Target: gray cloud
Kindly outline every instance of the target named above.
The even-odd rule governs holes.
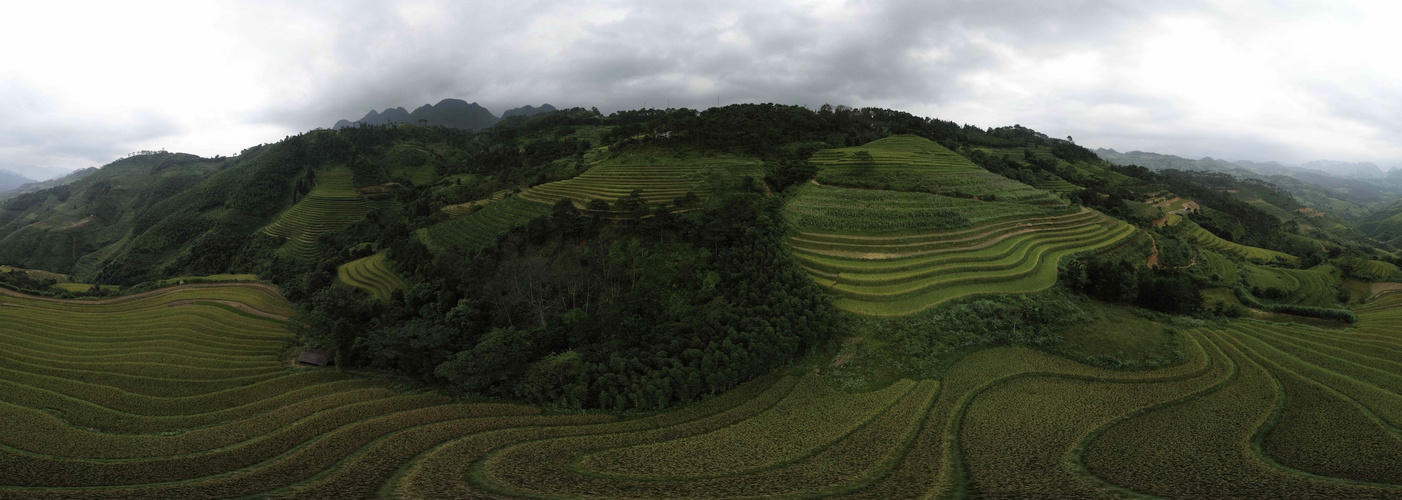
[[[71,109],[58,99],[19,80],[0,80],[0,161],[4,161],[10,169],[37,176],[54,175],[43,168],[58,165],[78,166],[99,165],[130,151],[124,149],[127,145],[180,134],[181,130],[174,121],[156,112],[143,110],[117,115],[111,115]]]
[[[371,1],[225,3],[216,27],[234,34],[262,100],[230,108],[237,125],[271,127],[280,135],[358,118],[369,109],[416,106],[451,97],[478,102],[496,112],[527,104],[597,107],[604,111],[663,106],[705,108],[719,102],[773,102],[817,106],[825,103],[885,107],[982,126],[1022,124],[1056,136],[1072,135],[1085,145],[1237,159],[1302,161],[1319,157],[1380,160],[1401,156],[1402,121],[1394,81],[1363,69],[1346,82],[1335,76],[1338,68],[1278,46],[1273,34],[1308,20],[1337,18],[1346,25],[1367,20],[1358,10],[1321,2],[1284,6],[1263,0],[1228,5],[1203,1],[1131,0],[1030,0],[995,2],[968,0],[878,0],[769,2],[726,0],[702,2],[615,0],[590,3],[535,0],[508,2],[385,2]],[[113,144],[181,133],[167,110],[106,121],[84,116],[79,131],[42,151],[82,156],[108,154]],[[1258,93],[1230,87],[1253,74],[1212,57],[1220,50],[1198,39],[1219,36],[1222,51],[1236,50],[1262,67],[1261,110],[1239,104]],[[54,132],[52,125],[1,129],[0,149]],[[21,98],[4,100],[9,116],[34,116]],[[1157,63],[1155,50],[1181,47],[1184,57]],[[1309,130],[1313,121],[1329,126],[1322,132]],[[1201,30],[1172,31],[1184,23]]]

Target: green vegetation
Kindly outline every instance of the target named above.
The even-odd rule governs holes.
[[[989,202],[922,193],[915,193],[880,190],[856,189],[817,185],[806,185],[798,188],[792,200],[785,206],[785,217],[801,231],[844,234],[905,233],[917,234],[924,231],[961,229],[999,219],[1010,221],[1021,218],[1047,216],[1074,213],[1076,208],[1067,206],[1043,206],[1015,203]]]
[[[885,138],[856,147],[820,151],[813,155],[812,162],[820,166],[817,181],[824,184],[872,189],[921,192],[961,197],[976,197],[980,199],[1030,203],[1058,204],[1063,202],[1053,194],[990,172],[935,142],[914,135],[903,135]]]
[[[429,227],[420,233],[425,244],[436,251],[455,246],[466,251],[475,251],[495,244],[498,238],[514,227],[523,226],[535,218],[548,215],[551,207],[561,200],[570,200],[579,208],[591,208],[591,202],[610,204],[629,198],[636,193],[641,199],[641,208],[671,204],[683,204],[688,195],[696,195],[699,202],[720,185],[734,182],[737,178],[759,175],[759,163],[752,160],[727,156],[706,155],[679,151],[670,155],[657,152],[620,154],[606,160],[574,178],[539,185],[510,196],[503,195],[499,202],[477,205],[482,207],[466,215]],[[628,217],[626,207],[604,205],[602,216],[607,218]],[[452,212],[463,213],[462,209],[454,208]],[[626,212],[616,215],[608,210]],[[591,211],[599,210],[596,205]]]
[[[945,301],[967,295],[1040,291],[1055,283],[1057,265],[1064,256],[1099,250],[1111,246],[1132,233],[1134,228],[1089,211],[1032,218],[993,219],[1000,206],[989,206],[985,223],[958,231],[850,234],[800,232],[790,239],[796,259],[820,285],[839,298],[833,304],[842,309],[872,315],[901,315],[921,311]],[[825,216],[798,217],[798,221],[813,220],[814,226],[871,215],[841,213],[836,206]],[[794,204],[808,210],[819,203],[805,202],[801,192]],[[968,223],[963,213],[950,211],[956,221]],[[922,218],[926,221],[939,221],[939,215]],[[832,193],[814,190],[816,196]],[[942,228],[928,222],[924,227]],[[889,206],[872,210],[878,214]]]
[[[386,302],[390,302],[393,291],[407,292],[409,287],[386,263],[384,254],[377,254],[346,263],[338,268],[338,276],[341,282],[351,286],[366,290],[377,299]]]
[[[365,201],[352,183],[352,172],[344,169],[329,169],[318,172],[315,187],[299,202],[280,215],[277,220],[263,229],[266,234],[287,239],[286,251],[293,256],[305,259],[314,258],[316,252],[315,241],[320,234],[348,225],[364,217],[367,210]]]
[[[225,159],[151,153],[126,159],[69,185],[21,195],[0,204],[0,260],[74,274],[0,273],[0,449],[0,497],[41,498],[806,498],[841,496],[871,498],[1401,498],[1402,295],[1372,295],[1401,285],[1359,280],[1395,272],[1396,249],[1353,235],[1269,185],[1225,177],[1107,165],[1083,147],[1020,127],[981,129],[886,110],[740,105],[707,110],[567,111],[511,120],[475,133],[410,124],[313,131]],[[336,367],[315,369],[290,362],[305,348],[325,349]],[[1185,198],[1205,205],[1161,226],[1159,205],[1186,207]],[[101,284],[73,292],[53,288],[76,280]]]
[[[1271,250],[1243,245],[1223,239],[1195,224],[1186,221],[1182,224],[1187,228],[1186,236],[1196,241],[1201,247],[1219,252],[1232,254],[1251,261],[1260,263],[1277,262],[1295,262],[1299,259],[1291,255]]]

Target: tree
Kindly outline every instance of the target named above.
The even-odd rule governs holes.
[[[859,150],[853,154],[853,160],[856,165],[859,172],[866,173],[874,169],[875,165],[874,159],[870,153],[864,150]]]

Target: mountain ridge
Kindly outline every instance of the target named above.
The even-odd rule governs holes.
[[[441,126],[469,130],[481,130],[492,126],[503,119],[511,117],[527,117],[542,113],[558,111],[559,110],[546,102],[539,107],[528,105],[507,110],[499,117],[486,108],[475,102],[470,103],[460,99],[448,98],[440,101],[436,104],[425,104],[416,108],[411,112],[403,107],[386,108],[382,112],[372,109],[360,119],[355,121],[344,119],[337,121],[332,128],[337,130],[362,124],[371,126],[397,123],[418,124],[429,126]]]

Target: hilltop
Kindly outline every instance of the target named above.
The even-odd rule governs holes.
[[[0,318],[13,327],[0,331],[6,454],[27,466],[0,468],[0,494],[45,498],[372,497],[443,498],[491,495],[547,497],[976,496],[1097,498],[1107,496],[1393,498],[1402,486],[1395,437],[1398,339],[1402,209],[1380,192],[1347,193],[1291,176],[1116,164],[1075,143],[1020,126],[980,128],[885,109],[747,104],[700,110],[556,110],[508,117],[480,130],[402,122],[315,130],[216,159],[161,151],[126,157],[64,184],[27,192],[0,203]],[[375,117],[414,115],[398,107]]]
[[[15,189],[23,185],[36,182],[34,180],[12,171],[4,169],[0,169],[0,192],[3,192]]]
[[[445,99],[434,105],[425,104],[411,112],[402,107],[390,108],[380,111],[371,110],[358,121],[340,120],[332,127],[338,129],[360,125],[370,125],[405,124],[431,126],[439,126],[469,130],[481,130],[492,126],[502,119],[515,116],[526,117],[558,110],[547,103],[539,107],[525,106],[508,110],[498,117],[485,108],[477,104],[451,98]]]

